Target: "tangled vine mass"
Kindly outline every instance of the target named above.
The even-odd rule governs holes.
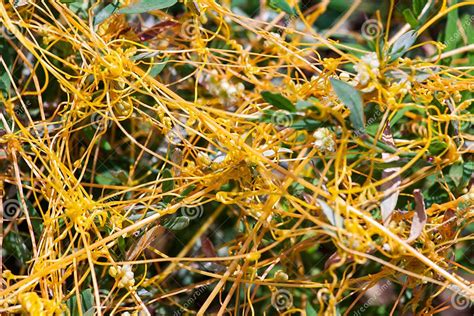
[[[210,0],[119,0],[97,1],[61,0],[0,0],[0,206],[1,216],[0,313],[12,315],[433,315],[454,311],[458,316],[472,312],[473,287],[474,115],[474,1],[408,1]]]

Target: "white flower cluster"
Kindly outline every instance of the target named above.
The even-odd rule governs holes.
[[[264,43],[264,47],[267,48],[272,48],[276,46],[275,42],[270,40],[265,40]],[[273,40],[281,40],[281,35],[279,33],[271,32],[270,31],[269,35],[275,39]]]
[[[113,277],[117,279],[119,279],[118,287],[121,288],[125,288],[133,286],[135,284],[134,275],[134,274],[130,265],[125,265],[121,267],[116,267],[112,266],[109,270],[109,274]]]
[[[327,128],[319,128],[313,133],[313,138],[314,136],[315,140],[313,144],[319,151],[324,152],[326,151],[333,152],[335,151],[336,144],[334,139],[335,137],[334,133],[332,132]]]
[[[360,62],[354,65],[354,69],[356,70],[357,74],[355,80],[362,85],[367,85],[372,75],[373,76],[378,76],[380,72],[379,69],[380,63],[377,56],[375,52],[367,54],[362,57]]]
[[[217,71],[213,70],[208,78],[208,87],[209,91],[213,96],[218,97],[220,102],[225,105],[226,104],[232,105],[236,103],[240,98],[245,89],[244,85],[241,83],[234,84],[225,79],[222,79],[217,76]]]

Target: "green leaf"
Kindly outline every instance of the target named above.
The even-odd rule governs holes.
[[[320,199],[317,199],[318,204],[320,205],[323,212],[329,221],[332,225],[338,228],[343,228],[344,226],[344,222],[343,218],[330,207],[330,206]]]
[[[390,61],[391,61],[395,60],[404,55],[415,42],[417,38],[417,34],[415,30],[410,30],[399,37],[391,47],[390,47],[388,55],[390,56]]]
[[[117,239],[118,243],[118,247],[122,254],[125,254],[126,252],[126,241],[124,237],[121,236]]]
[[[104,149],[106,151],[111,151],[113,149],[110,143],[106,140],[105,139],[102,143],[102,147],[101,145],[102,149]]]
[[[315,103],[313,102],[319,103],[319,101],[317,98],[311,97],[307,100],[298,100],[296,103],[296,109],[299,111],[303,111],[309,109],[314,108],[316,109]]]
[[[96,183],[100,184],[101,185],[116,185],[121,184],[121,182],[119,178],[111,171],[110,170],[97,174],[95,177]]]
[[[34,206],[29,200],[25,200],[26,205],[28,210],[29,215],[30,213],[31,222],[33,229],[34,232],[36,236],[40,237],[43,231],[44,225],[42,218],[39,214],[34,207]],[[20,197],[18,192],[17,195],[18,201],[20,201]]]
[[[465,186],[467,186],[471,178],[474,173],[474,161],[468,161],[464,163],[463,170],[463,177],[462,181]]]
[[[4,238],[3,245],[4,249],[8,254],[3,256],[7,259],[9,255],[13,255],[15,257],[20,261],[22,265],[26,265],[26,264],[31,258],[31,253],[29,249],[26,244],[26,242],[22,236],[18,232],[14,231],[10,231]]]
[[[162,186],[162,192],[165,193],[173,190],[174,188],[174,181],[173,176],[170,170],[171,169],[164,169],[160,177],[164,180]],[[163,198],[163,202],[167,204],[173,199],[173,196],[169,195],[168,195]]]
[[[77,298],[74,294],[71,298],[66,301],[66,306],[69,312],[69,315],[72,316],[79,316],[80,314],[78,310],[77,302]]]
[[[168,218],[164,219],[161,223],[161,225],[169,229],[174,231],[181,230],[189,226],[190,221],[189,217],[183,216],[177,216],[179,217],[172,218]]]
[[[457,188],[461,182],[463,175],[463,164],[461,163],[456,163],[451,166],[449,171],[449,175],[454,182]]]
[[[432,156],[435,156],[440,154],[447,148],[447,144],[443,141],[442,141],[435,139],[430,145],[428,150]]]
[[[419,16],[421,13],[426,3],[426,0],[414,0],[412,6],[414,15],[417,16]]]
[[[93,307],[91,308],[84,313],[83,312],[83,316],[92,316],[96,315],[95,311],[95,307]]]
[[[85,316],[88,315],[93,315],[95,310],[94,303],[94,297],[90,288],[88,288],[81,292],[80,297],[81,299],[82,311],[79,311],[79,307],[77,303],[77,296],[73,295],[70,299],[67,300],[66,305],[68,309],[71,316],[77,316],[81,315]]]
[[[467,44],[469,45],[474,44],[474,27],[472,26],[473,22],[472,20],[472,16],[468,14],[467,14],[462,17],[462,24],[464,27],[465,32],[467,39]],[[468,54],[468,61],[467,65],[474,65],[474,51],[471,50]],[[474,74],[474,71],[470,70],[471,75]]]
[[[118,13],[127,14],[137,14],[149,12],[151,11],[164,9],[172,6],[177,3],[177,0],[139,0],[139,1],[125,8],[120,9]]]
[[[295,12],[294,8],[291,7],[286,0],[270,0],[269,5],[272,9],[279,10],[281,10],[291,15],[294,15],[295,13]]]
[[[190,194],[196,187],[196,185],[192,184],[191,184],[183,190],[177,200],[178,201],[180,201]]]
[[[419,112],[422,114],[423,114],[423,110],[414,105],[412,106],[407,106],[403,107],[399,110],[397,112],[390,122],[391,127],[392,126],[396,126],[395,125],[399,120],[403,118],[405,113],[409,111],[414,111]]]
[[[415,16],[412,10],[408,8],[404,10],[403,11],[402,13],[407,23],[409,23],[412,28],[416,28],[416,27],[418,24],[417,18]]]
[[[1,92],[6,99],[10,93],[11,83],[10,78],[7,71],[3,68],[3,65],[0,65],[0,94]],[[11,74],[11,70],[13,62],[13,54],[11,54],[10,49],[10,47],[6,45],[8,44],[4,44],[0,36],[0,51],[1,49],[3,59],[8,67]]]
[[[359,92],[352,86],[342,81],[332,78],[330,80],[332,87],[334,91],[338,97],[350,110],[350,117],[349,117],[354,128],[359,131],[365,131],[365,122],[363,104],[361,96]]]
[[[94,307],[94,298],[92,292],[93,291],[89,288],[85,290],[81,292],[81,294],[83,305],[84,312],[85,311],[87,311]]]
[[[284,110],[291,112],[295,112],[296,110],[295,106],[292,103],[292,102],[280,94],[278,93],[272,93],[268,91],[265,91],[261,93],[261,94],[264,100],[268,103],[269,103],[278,108]]]
[[[293,123],[290,127],[296,130],[305,130],[309,132],[315,131],[317,128],[322,127],[322,122],[313,119],[305,118],[304,119],[298,120]]]
[[[115,3],[111,3],[106,6],[101,10],[94,16],[94,25],[97,25],[101,23],[114,14],[118,8],[118,3],[114,4]]]
[[[457,26],[457,22],[459,18],[458,11],[458,9],[457,9],[450,11],[447,15],[447,21],[445,31],[445,39],[444,44],[446,45],[446,49],[444,50],[449,51],[455,49],[461,37],[460,32]],[[450,5],[455,5],[457,2],[457,0],[452,0]]]
[[[308,302],[307,301],[306,310],[306,316],[317,316],[317,312],[315,308]]]
[[[151,70],[150,70],[149,74],[151,77],[155,77],[162,72],[162,71],[166,65],[168,60],[169,60],[169,57],[166,57],[163,61],[152,66]]]

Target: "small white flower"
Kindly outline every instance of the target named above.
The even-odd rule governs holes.
[[[116,285],[120,288],[125,288],[133,286],[135,284],[134,275],[132,268],[130,265],[125,265],[121,267],[114,268],[113,273],[111,268],[110,274],[117,279],[119,279],[118,285]]]
[[[270,33],[270,37],[274,40],[265,40],[264,43],[264,47],[266,48],[270,48],[276,46],[275,43],[275,41],[279,41],[281,39],[281,35],[279,33],[271,32]]]
[[[234,84],[225,79],[222,79],[218,77],[217,71],[213,70],[206,78],[209,93],[214,96],[219,98],[219,101],[224,104],[235,104],[241,98],[242,94],[245,89],[244,85],[241,83]]]
[[[332,133],[329,129],[325,128],[319,128],[313,133],[313,138],[314,136],[315,140],[313,144],[318,150],[322,152],[327,151],[334,152],[335,150],[336,144],[334,138],[334,133]]]
[[[379,69],[380,63],[376,54],[376,53],[372,52],[372,53],[367,54],[362,57],[360,62],[354,65],[354,68],[357,72],[356,79],[361,85],[366,85],[371,77],[371,75],[375,76],[379,76]]]
[[[345,71],[341,71],[341,73],[339,75],[339,79],[343,81],[348,82],[351,80],[351,77],[349,73]]]

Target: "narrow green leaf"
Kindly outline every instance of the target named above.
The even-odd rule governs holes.
[[[173,190],[174,188],[174,181],[173,176],[170,170],[171,169],[164,169],[160,177],[164,180],[162,186],[162,192],[165,193]],[[173,196],[168,195],[163,198],[163,202],[167,204],[168,203],[172,201]]]
[[[308,302],[307,301],[306,310],[306,316],[317,316],[317,312],[315,308]]]
[[[416,28],[416,27],[418,24],[417,18],[415,16],[412,10],[408,8],[404,10],[403,11],[402,13],[407,23],[409,23],[412,28]]]
[[[3,249],[6,253],[5,257],[8,258],[11,254],[19,260],[21,264],[25,265],[31,258],[31,253],[29,249],[26,244],[25,240],[23,238],[19,233],[15,231],[10,231],[4,238],[3,245],[4,249]]]
[[[295,14],[295,10],[288,4],[287,0],[270,0],[269,5],[272,8],[276,10],[281,10],[291,15],[293,15]]]
[[[178,201],[180,201],[190,194],[196,187],[196,185],[192,184],[190,185],[184,189],[177,200]]]
[[[445,39],[444,44],[446,45],[446,49],[444,50],[449,51],[455,49],[461,37],[460,33],[457,26],[457,22],[459,18],[458,9],[457,9],[450,11],[447,15],[447,19],[445,31]],[[450,5],[455,5],[457,2],[457,0],[452,0]]]
[[[462,17],[462,24],[464,27],[465,32],[467,39],[467,44],[469,45],[474,44],[474,30],[472,18],[472,15],[466,14]],[[474,65],[474,51],[471,50],[467,55],[468,55],[468,61],[467,65],[470,66],[470,65]],[[474,74],[474,71],[470,70],[471,75]],[[470,94],[473,95],[473,93]]]
[[[322,122],[313,119],[305,118],[304,119],[298,120],[291,125],[289,126],[292,128],[296,130],[305,130],[309,132],[312,132],[323,125]]]
[[[312,108],[316,108],[314,103],[310,101],[320,102],[319,101],[319,100],[315,98],[311,98],[308,100],[298,100],[296,103],[296,109],[299,111],[303,111]]]
[[[169,60],[169,57],[164,58],[161,62],[154,65],[152,67],[149,73],[149,74],[151,77],[155,77],[162,72],[162,71],[166,65],[168,60]]]
[[[190,220],[188,217],[184,216],[179,216],[177,217],[164,219],[161,223],[161,225],[169,229],[170,230],[176,231],[181,230],[189,226]]]
[[[127,14],[137,14],[149,12],[151,11],[164,9],[172,6],[177,3],[177,0],[139,0],[139,1],[125,8],[120,9],[118,13]]]
[[[118,4],[112,3],[106,6],[101,10],[94,16],[94,25],[98,25],[114,14],[118,8]]]
[[[397,112],[390,122],[391,127],[392,126],[395,126],[399,120],[403,118],[405,113],[409,111],[414,111],[423,113],[421,109],[415,105],[411,106],[406,106],[397,111]]]
[[[415,42],[417,38],[417,34],[415,30],[411,30],[401,35],[390,48],[389,52],[390,60],[392,61],[404,55]]]
[[[295,106],[292,103],[292,102],[280,94],[278,93],[272,93],[268,91],[265,91],[261,93],[261,94],[264,100],[269,103],[278,108],[284,110],[291,112],[295,112],[296,110]]]
[[[317,199],[318,204],[320,205],[323,212],[329,221],[332,225],[338,228],[342,228],[344,227],[343,223],[344,221],[342,217],[331,208],[328,204],[323,201],[319,199]]]
[[[167,192],[168,192],[174,189],[174,180],[171,178],[173,177],[171,171],[168,169],[164,169],[162,173],[162,179],[166,179],[165,180],[163,183],[162,189],[164,193]]]
[[[125,254],[126,252],[126,244],[125,237],[124,239],[121,235],[117,240],[118,244],[118,247],[122,254]]]
[[[2,73],[3,72],[0,76],[0,92],[6,97],[8,96],[10,91],[11,83],[8,73],[2,69]]]
[[[414,0],[412,6],[414,15],[418,17],[421,13],[426,3],[426,0]]]
[[[342,81],[332,78],[330,80],[332,87],[334,91],[338,97],[350,110],[350,117],[349,117],[354,128],[359,131],[365,131],[365,120],[364,115],[363,102],[360,93],[352,86]]]
[[[432,156],[435,156],[440,154],[446,149],[448,145],[443,141],[435,139],[430,145],[428,150]]]

